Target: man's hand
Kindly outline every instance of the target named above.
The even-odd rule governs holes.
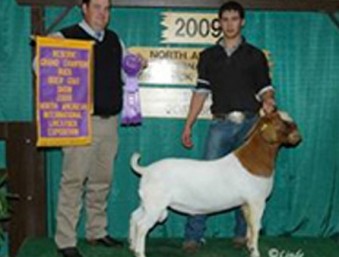
[[[192,129],[193,126],[197,118],[203,107],[205,101],[208,95],[207,93],[200,93],[194,92],[192,95],[190,103],[189,111],[184,128],[181,139],[182,140],[182,144],[187,148],[191,148],[193,147],[193,143],[191,139]]]
[[[270,91],[265,92],[263,96],[262,97],[262,108],[266,114],[268,114],[274,112],[276,109],[276,104],[274,95],[274,91],[272,90],[268,90]]]
[[[262,106],[263,109],[266,114],[268,114],[274,112],[276,109],[276,104],[274,98],[269,98],[265,100],[264,99]]]
[[[193,147],[193,143],[191,139],[191,128],[185,126],[184,130],[183,131],[181,139],[182,139],[182,144],[185,145],[183,146],[187,148],[191,148]]]

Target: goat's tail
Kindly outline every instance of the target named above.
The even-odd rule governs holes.
[[[130,163],[131,166],[133,170],[137,173],[142,176],[144,172],[145,169],[141,166],[138,163],[139,160],[141,156],[139,153],[134,153],[131,158]]]

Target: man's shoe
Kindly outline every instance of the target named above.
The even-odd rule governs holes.
[[[233,246],[235,248],[243,248],[247,246],[247,238],[245,237],[237,237],[233,238],[233,242],[232,240]]]
[[[193,254],[197,252],[200,248],[202,244],[201,243],[194,240],[189,240],[184,242],[182,248],[185,253],[189,254]]]
[[[63,257],[83,257],[80,253],[76,247],[70,247],[66,248],[58,249],[59,254]]]
[[[113,238],[111,236],[107,235],[107,236],[101,238],[90,240],[88,240],[88,243],[95,246],[96,245],[101,245],[107,247],[117,247],[115,248],[123,247],[123,242]]]

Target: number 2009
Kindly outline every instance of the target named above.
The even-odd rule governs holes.
[[[204,18],[198,20],[193,18],[183,19],[185,18],[179,18],[175,20],[175,25],[177,26],[175,32],[176,36],[181,37],[189,37],[191,38],[199,36],[205,38],[210,36],[218,38],[221,34],[221,31],[218,19],[214,18],[216,19],[211,20]]]

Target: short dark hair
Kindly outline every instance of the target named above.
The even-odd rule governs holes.
[[[91,2],[93,0],[82,0],[82,4],[80,5],[84,5],[84,4],[88,6]],[[109,0],[109,4],[111,5],[111,0]]]
[[[243,6],[239,3],[235,1],[229,1],[225,3],[219,8],[219,9],[218,15],[219,19],[221,18],[223,13],[226,11],[234,11],[238,12],[241,18],[244,19],[245,17],[245,11]]]

